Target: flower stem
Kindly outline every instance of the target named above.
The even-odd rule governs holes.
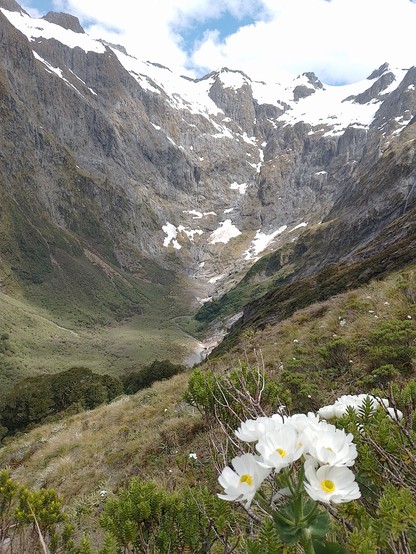
[[[314,549],[311,537],[310,536],[309,537],[307,531],[306,533],[304,532],[301,540],[300,541],[303,548],[305,554],[315,554],[315,549]]]

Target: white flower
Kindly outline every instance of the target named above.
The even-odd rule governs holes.
[[[257,451],[261,454],[263,460],[258,463],[264,467],[274,468],[278,471],[283,468],[288,466],[293,462],[301,457],[303,453],[303,446],[299,434],[293,425],[286,423],[272,431],[266,432],[259,440],[256,446]]]
[[[190,453],[189,454],[189,459],[197,460],[197,454],[192,452]]]
[[[99,493],[101,498],[105,498],[107,496],[108,492],[105,490],[100,490],[100,492]]]
[[[393,419],[397,420],[401,420],[403,417],[403,413],[399,410],[395,408],[389,407],[388,406],[387,411],[389,416]]]
[[[332,502],[336,504],[350,501],[359,498],[361,494],[353,473],[349,468],[345,467],[330,466],[326,465],[322,466],[317,469],[313,461],[310,460],[305,463],[305,479],[304,486],[307,493],[313,500],[323,502],[328,504]]]
[[[387,399],[375,397],[367,394],[361,394],[357,395],[343,395],[336,400],[333,405],[323,407],[318,410],[318,414],[325,419],[330,419],[333,417],[341,417],[346,413],[348,408],[351,408],[357,412],[363,406],[367,399],[372,400],[372,411],[375,411],[379,405],[388,408],[389,402]]]
[[[282,416],[277,417],[279,418],[260,417],[254,420],[249,420],[242,422],[239,428],[235,431],[235,435],[241,440],[245,442],[252,442],[260,439],[268,430],[273,430],[284,422]]]
[[[352,443],[353,437],[352,433],[346,434],[344,430],[337,429],[335,426],[322,421],[317,428],[307,427],[302,435],[302,440],[304,444],[305,453],[309,454],[321,464],[328,464],[332,466],[353,466],[357,453],[356,445]]]
[[[236,457],[232,460],[233,470],[229,467],[225,467],[218,479],[219,483],[224,489],[224,494],[218,494],[219,498],[230,501],[246,501],[245,507],[249,507],[254,497],[256,492],[260,487],[264,479],[270,474],[270,470],[260,466],[258,462],[260,458],[249,453]]]
[[[318,411],[318,414],[324,419],[331,419],[336,416],[335,415],[335,405],[329,405],[321,407]]]
[[[285,423],[289,423],[299,432],[297,433],[302,433],[305,429],[310,427],[313,428],[318,428],[320,421],[320,417],[312,412],[308,412],[308,414],[295,414],[291,416],[285,417]]]

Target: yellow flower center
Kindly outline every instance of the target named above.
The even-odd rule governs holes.
[[[240,478],[240,484],[245,482],[246,483],[250,486],[253,484],[253,479],[251,475],[249,474],[243,474]]]
[[[286,455],[286,451],[280,448],[277,448],[276,450],[279,454],[282,457],[280,458],[284,458]]]
[[[320,483],[323,491],[327,493],[332,493],[334,492],[336,488],[334,482],[330,480],[324,480]]]

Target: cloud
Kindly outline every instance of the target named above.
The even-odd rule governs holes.
[[[241,68],[252,77],[266,80],[283,78],[288,74],[295,75],[307,71],[313,71],[325,82],[349,82],[361,79],[386,61],[394,65],[408,67],[416,63],[416,48],[414,40],[414,31],[416,23],[416,5],[408,0],[263,0],[266,17],[262,21],[241,28],[235,33],[221,41],[214,33],[207,34],[193,53],[192,60],[196,67],[201,66],[207,69],[222,66]]]
[[[139,4],[134,0],[119,0],[115,2],[104,2],[100,0],[54,0],[55,9],[69,12],[79,17],[85,29],[93,36],[124,45],[131,54],[141,59],[162,63],[175,71],[197,76],[224,66],[244,71],[253,78],[269,81],[276,81],[308,71],[314,71],[320,79],[327,83],[356,81],[365,77],[374,69],[386,61],[395,66],[408,67],[416,63],[416,49],[413,32],[416,27],[416,4],[410,0],[151,0]],[[216,30],[216,23],[226,14],[241,22],[249,20],[250,24],[243,24],[228,36]],[[194,44],[186,43],[184,37],[195,36],[197,30],[200,34]]]

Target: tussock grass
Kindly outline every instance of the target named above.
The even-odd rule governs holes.
[[[177,468],[179,458],[188,455],[189,446],[201,430],[202,424],[199,414],[191,407],[183,403],[182,397],[187,385],[187,374],[181,374],[168,381],[159,382],[133,396],[122,396],[111,404],[52,423],[41,426],[11,441],[0,449],[0,463],[2,467],[10,466],[13,478],[28,486],[55,488],[69,505],[78,499],[97,492],[104,481],[109,488],[115,488],[133,475],[173,483],[167,467]]]
[[[254,351],[261,350],[266,370],[278,381],[296,375],[301,381],[294,385],[292,393],[295,399],[299,393],[300,382],[304,383],[303,395],[310,386],[311,401],[303,405],[303,409],[315,409],[331,401],[340,394],[347,392],[360,392],[378,386],[386,387],[389,383],[372,382],[369,373],[369,361],[367,347],[372,333],[384,323],[391,321],[407,322],[414,331],[416,327],[416,268],[412,265],[402,271],[394,273],[382,280],[375,280],[364,286],[335,296],[325,302],[315,303],[298,311],[292,316],[278,323],[265,326],[262,330],[244,329],[239,343],[224,355],[210,359],[208,363],[211,367],[225,368],[238,359],[255,363]],[[412,372],[416,370],[415,359]],[[398,379],[405,378],[399,373]]]
[[[0,449],[0,467],[10,467],[13,478],[28,486],[55,488],[66,504],[78,514],[97,509],[100,502],[100,490],[115,491],[133,476],[153,480],[165,489],[170,490],[197,483],[207,483],[215,489],[217,476],[210,453],[210,441],[200,414],[182,400],[188,383],[189,372],[180,374],[167,381],[158,382],[132,396],[122,396],[107,405],[38,427],[26,433],[8,440]],[[368,352],[362,348],[382,323],[407,321],[414,330],[416,319],[416,269],[413,265],[384,279],[338,295],[324,302],[314,304],[298,311],[288,319],[260,330],[246,329],[239,344],[222,357],[208,360],[201,366],[226,370],[240,367],[240,360],[254,364],[260,350],[266,371],[272,379],[290,389],[293,406],[297,409],[316,409],[333,401],[340,393],[369,392],[374,387],[369,378]],[[410,374],[399,373],[394,379],[399,384],[415,376],[415,360]],[[189,458],[190,452],[197,453],[197,462]],[[388,389],[389,383],[377,385]]]

